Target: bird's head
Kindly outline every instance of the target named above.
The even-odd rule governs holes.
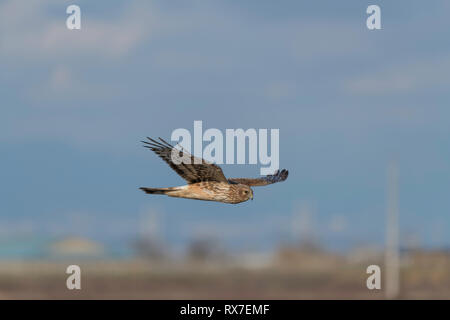
[[[249,200],[249,199],[253,200],[253,191],[249,186],[245,185],[241,185],[239,191],[243,199],[244,198],[245,200]]]

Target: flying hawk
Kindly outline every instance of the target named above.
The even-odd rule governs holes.
[[[280,171],[278,170],[273,174],[258,178],[233,178],[227,179],[224,175],[220,167],[203,159],[197,158],[185,151],[174,148],[174,147],[159,137],[160,142],[147,137],[148,141],[142,141],[146,147],[153,151],[169,165],[179,175],[187,181],[187,185],[175,187],[161,188],[153,188],[141,187],[140,189],[149,194],[163,194],[172,197],[176,197],[209,201],[214,201],[234,204],[243,202],[253,198],[253,191],[249,186],[262,186],[284,181],[288,176],[288,171],[284,169]],[[175,154],[177,158],[173,157]]]

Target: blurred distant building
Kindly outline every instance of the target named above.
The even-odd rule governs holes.
[[[308,269],[317,271],[320,270],[332,268],[337,268],[342,265],[345,261],[343,257],[334,253],[325,251],[318,246],[312,245],[301,245],[294,246],[282,246],[276,253],[274,260],[274,265],[282,268],[291,269]]]
[[[133,247],[137,253],[138,257],[153,260],[161,260],[167,256],[167,249],[164,245],[161,239],[159,217],[158,213],[154,211],[151,211],[144,214],[141,218],[139,226],[138,238],[133,242]]]
[[[375,264],[379,264],[383,261],[383,257],[384,253],[383,249],[378,246],[374,245],[360,245],[350,250],[347,254],[347,259],[349,263],[356,264],[362,264],[366,265]]]
[[[50,243],[47,249],[46,256],[51,259],[58,259],[75,258],[80,259],[100,258],[105,256],[105,252],[104,247],[100,244],[91,240],[79,237],[67,237]]]
[[[139,238],[133,243],[133,247],[139,257],[148,259],[153,260],[161,260],[167,256],[165,247],[162,243],[151,238]]]
[[[195,261],[205,261],[222,260],[226,257],[226,253],[223,247],[222,247],[217,239],[210,237],[195,237],[189,245],[187,251],[187,255],[188,259]]]
[[[38,259],[42,258],[46,256],[46,250],[51,240],[46,237],[25,236],[23,237],[11,237],[3,239],[0,239],[0,260],[19,260]]]
[[[266,268],[272,266],[273,262],[273,256],[271,253],[265,252],[261,252],[257,253],[248,253],[242,254],[237,257],[236,262],[237,262],[239,267],[242,267],[248,269],[261,269]]]
[[[293,215],[292,220],[291,227],[293,242],[296,244],[302,244],[306,247],[314,247],[319,246],[319,241],[316,233],[313,213],[310,207],[306,205],[302,205]]]

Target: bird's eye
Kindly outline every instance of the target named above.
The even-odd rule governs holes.
[[[246,190],[245,189],[244,194],[247,194],[249,192]]]

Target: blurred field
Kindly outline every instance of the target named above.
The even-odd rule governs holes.
[[[164,261],[154,261],[141,259],[117,261],[92,261],[88,260],[78,263],[74,261],[46,262],[0,262],[0,299],[7,299],[384,299],[383,289],[370,291],[366,287],[366,267],[370,264],[379,264],[382,268],[382,263],[375,258],[371,261],[319,252],[292,252],[285,250],[280,252],[267,263],[243,263],[244,259],[210,260],[197,260],[187,259]],[[402,255],[400,299],[450,299],[450,254],[446,252],[432,252],[418,251]],[[65,268],[71,264],[78,264],[82,271],[81,290],[67,290]]]

